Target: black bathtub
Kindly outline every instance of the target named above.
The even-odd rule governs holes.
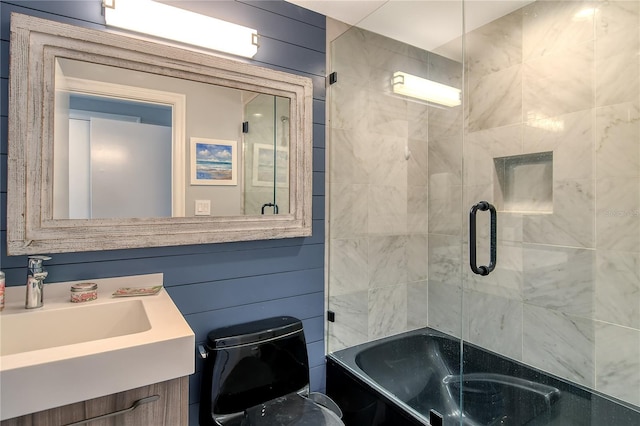
[[[458,339],[432,329],[426,328],[345,349],[327,356],[327,394],[341,406],[346,426],[409,425],[426,425],[431,424],[475,426],[512,425],[553,425],[564,426],[597,425],[640,426],[640,412],[634,407],[608,398],[514,361],[467,343],[464,346],[464,375],[460,372],[461,345]]]

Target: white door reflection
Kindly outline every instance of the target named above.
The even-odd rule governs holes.
[[[140,117],[82,111],[71,111],[69,122],[69,219],[156,217],[172,217],[171,173],[172,167],[172,139],[170,126],[140,123]]]

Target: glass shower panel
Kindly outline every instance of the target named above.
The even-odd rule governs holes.
[[[463,232],[463,320],[464,356],[463,405],[468,418],[480,419],[480,424],[633,424],[617,418],[610,400],[637,411],[640,404],[640,137],[639,119],[640,79],[638,56],[640,26],[638,1],[583,2],[579,1],[537,1],[479,27],[468,27],[465,42],[465,112],[463,186],[465,230],[469,227],[468,208],[484,199],[497,208],[497,268],[487,276],[473,274],[469,267],[469,237]],[[478,265],[489,263],[489,213],[477,212],[477,241]],[[465,4],[467,17],[472,14],[473,1]],[[529,381],[548,386],[542,389]]]
[[[460,94],[463,80],[462,55],[462,2],[389,2],[331,42],[331,72],[337,72],[337,82],[329,87],[328,198],[329,209],[328,256],[328,308],[330,312],[327,341],[328,349],[331,353],[413,330],[435,330],[462,337],[462,192],[462,137],[463,111]],[[391,392],[411,409],[428,418],[430,408],[438,408],[419,396],[429,386],[426,381],[417,387],[403,387],[399,378],[392,378]],[[422,361],[416,357],[421,350],[408,341],[383,346],[402,355],[393,366],[391,378],[397,375],[413,377]],[[409,42],[407,36],[385,37],[371,30],[389,19],[421,35]],[[460,355],[454,355],[445,368],[459,374]],[[451,353],[459,353],[460,343],[455,342]]]
[[[289,214],[289,99],[271,95],[251,93],[243,93],[245,121],[243,132],[244,136],[244,213],[248,215],[273,214]]]

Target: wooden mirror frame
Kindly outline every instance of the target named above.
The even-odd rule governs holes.
[[[9,94],[7,253],[12,255],[139,248],[311,236],[312,170],[312,82],[309,78],[269,69],[204,53],[130,37],[108,31],[89,29],[14,13],[11,17],[11,28]],[[256,216],[193,217],[110,219],[53,219],[53,174],[54,112],[54,63],[56,56],[98,63],[283,97],[290,99],[290,162],[289,189],[290,209],[288,214]]]

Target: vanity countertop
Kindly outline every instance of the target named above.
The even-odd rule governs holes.
[[[112,297],[115,290],[124,287],[150,287],[164,284],[162,273],[135,276],[45,284],[43,308],[24,309],[25,286],[7,287],[5,309],[0,314],[0,326],[2,330],[0,349],[0,420],[111,394],[192,374],[195,369],[195,335],[164,288],[156,296]],[[70,288],[72,284],[88,281],[98,283],[98,299],[93,301],[80,303],[70,303]]]

